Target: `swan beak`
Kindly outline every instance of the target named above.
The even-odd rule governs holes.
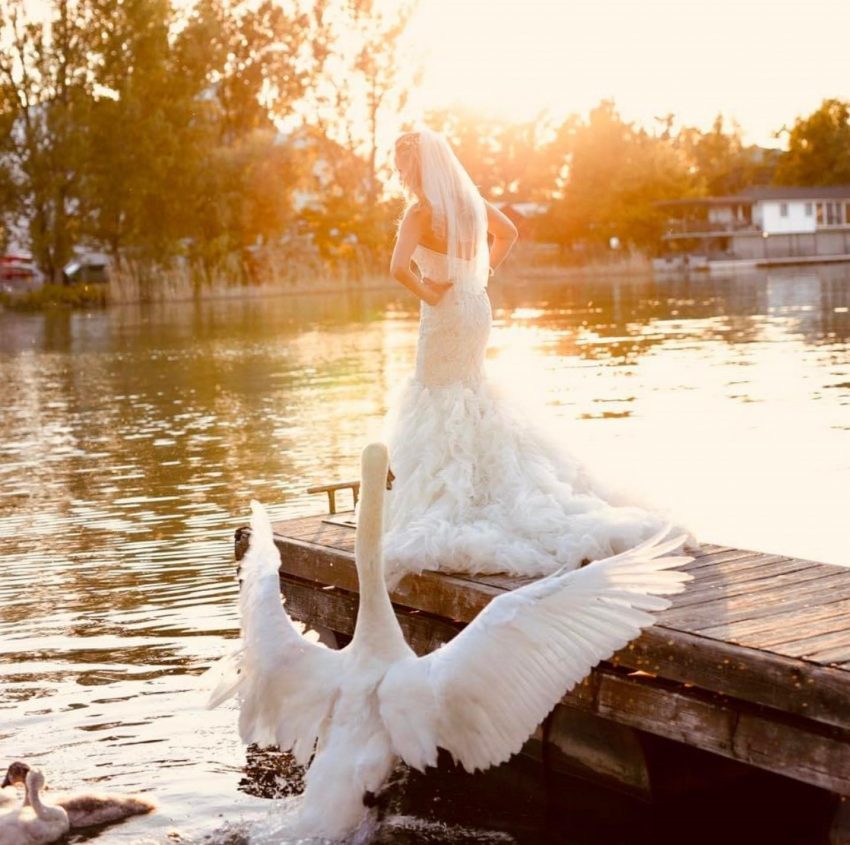
[[[386,490],[392,490],[392,484],[396,477],[395,476],[390,467],[388,467],[387,475]]]

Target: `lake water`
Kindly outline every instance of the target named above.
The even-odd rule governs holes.
[[[311,483],[355,477],[359,451],[380,422],[392,390],[413,366],[418,306],[405,292],[390,291],[345,296],[327,295],[29,315],[0,313],[0,527],[3,539],[3,576],[0,582],[0,763],[20,756],[42,765],[54,786],[154,792],[161,810],[100,834],[103,842],[241,841],[239,832],[251,828],[254,841],[281,841],[291,807],[255,796],[264,765],[249,766],[235,732],[235,710],[204,711],[196,678],[238,634],[231,533],[245,521],[251,496],[268,503],[275,518],[319,511],[325,503],[302,492]],[[672,504],[702,539],[845,564],[850,560],[846,531],[850,451],[850,269],[828,268],[739,278],[576,282],[493,289],[495,325],[489,359],[491,375],[546,405],[566,444],[578,444],[596,463],[660,503]],[[440,829],[438,810],[429,826],[408,817],[388,841],[467,842],[461,828]],[[514,841],[504,836],[468,833],[469,841]]]

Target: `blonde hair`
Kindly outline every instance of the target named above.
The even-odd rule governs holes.
[[[401,177],[406,190],[417,195],[430,212],[432,232],[439,238],[446,241],[446,252],[451,266],[475,261],[476,277],[481,272],[486,280],[488,263],[486,207],[479,191],[442,134],[426,128],[417,131],[404,133],[395,141],[396,152],[411,154],[411,171]]]

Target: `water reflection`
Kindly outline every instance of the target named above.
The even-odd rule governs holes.
[[[0,528],[5,539],[4,574],[0,592],[0,760],[23,755],[44,766],[58,787],[105,781],[114,790],[157,790],[163,809],[154,817],[133,820],[100,838],[110,841],[197,837],[223,823],[267,817],[267,802],[238,789],[245,757],[235,735],[233,711],[199,712],[195,678],[237,632],[231,542],[251,496],[267,502],[276,518],[321,508],[302,491],[311,481],[354,477],[363,441],[377,430],[391,392],[413,365],[418,308],[406,295],[391,291],[341,296],[315,296],[38,315],[0,315]],[[496,320],[489,360],[492,376],[546,402],[567,441],[662,502],[674,502],[705,539],[841,562],[849,558],[841,526],[850,466],[850,270],[836,267],[729,279],[626,280],[536,284],[492,290]]]

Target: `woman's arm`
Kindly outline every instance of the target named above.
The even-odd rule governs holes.
[[[516,227],[509,218],[489,202],[485,200],[485,205],[487,213],[488,232],[493,235],[493,241],[490,250],[490,266],[495,270],[504,260],[513,246],[518,236],[518,232]]]
[[[392,256],[390,270],[392,277],[401,283],[422,300],[432,306],[438,303],[452,283],[438,283],[425,279],[421,280],[409,269],[413,252],[420,241],[424,225],[424,213],[412,206],[407,210],[400,226]]]

